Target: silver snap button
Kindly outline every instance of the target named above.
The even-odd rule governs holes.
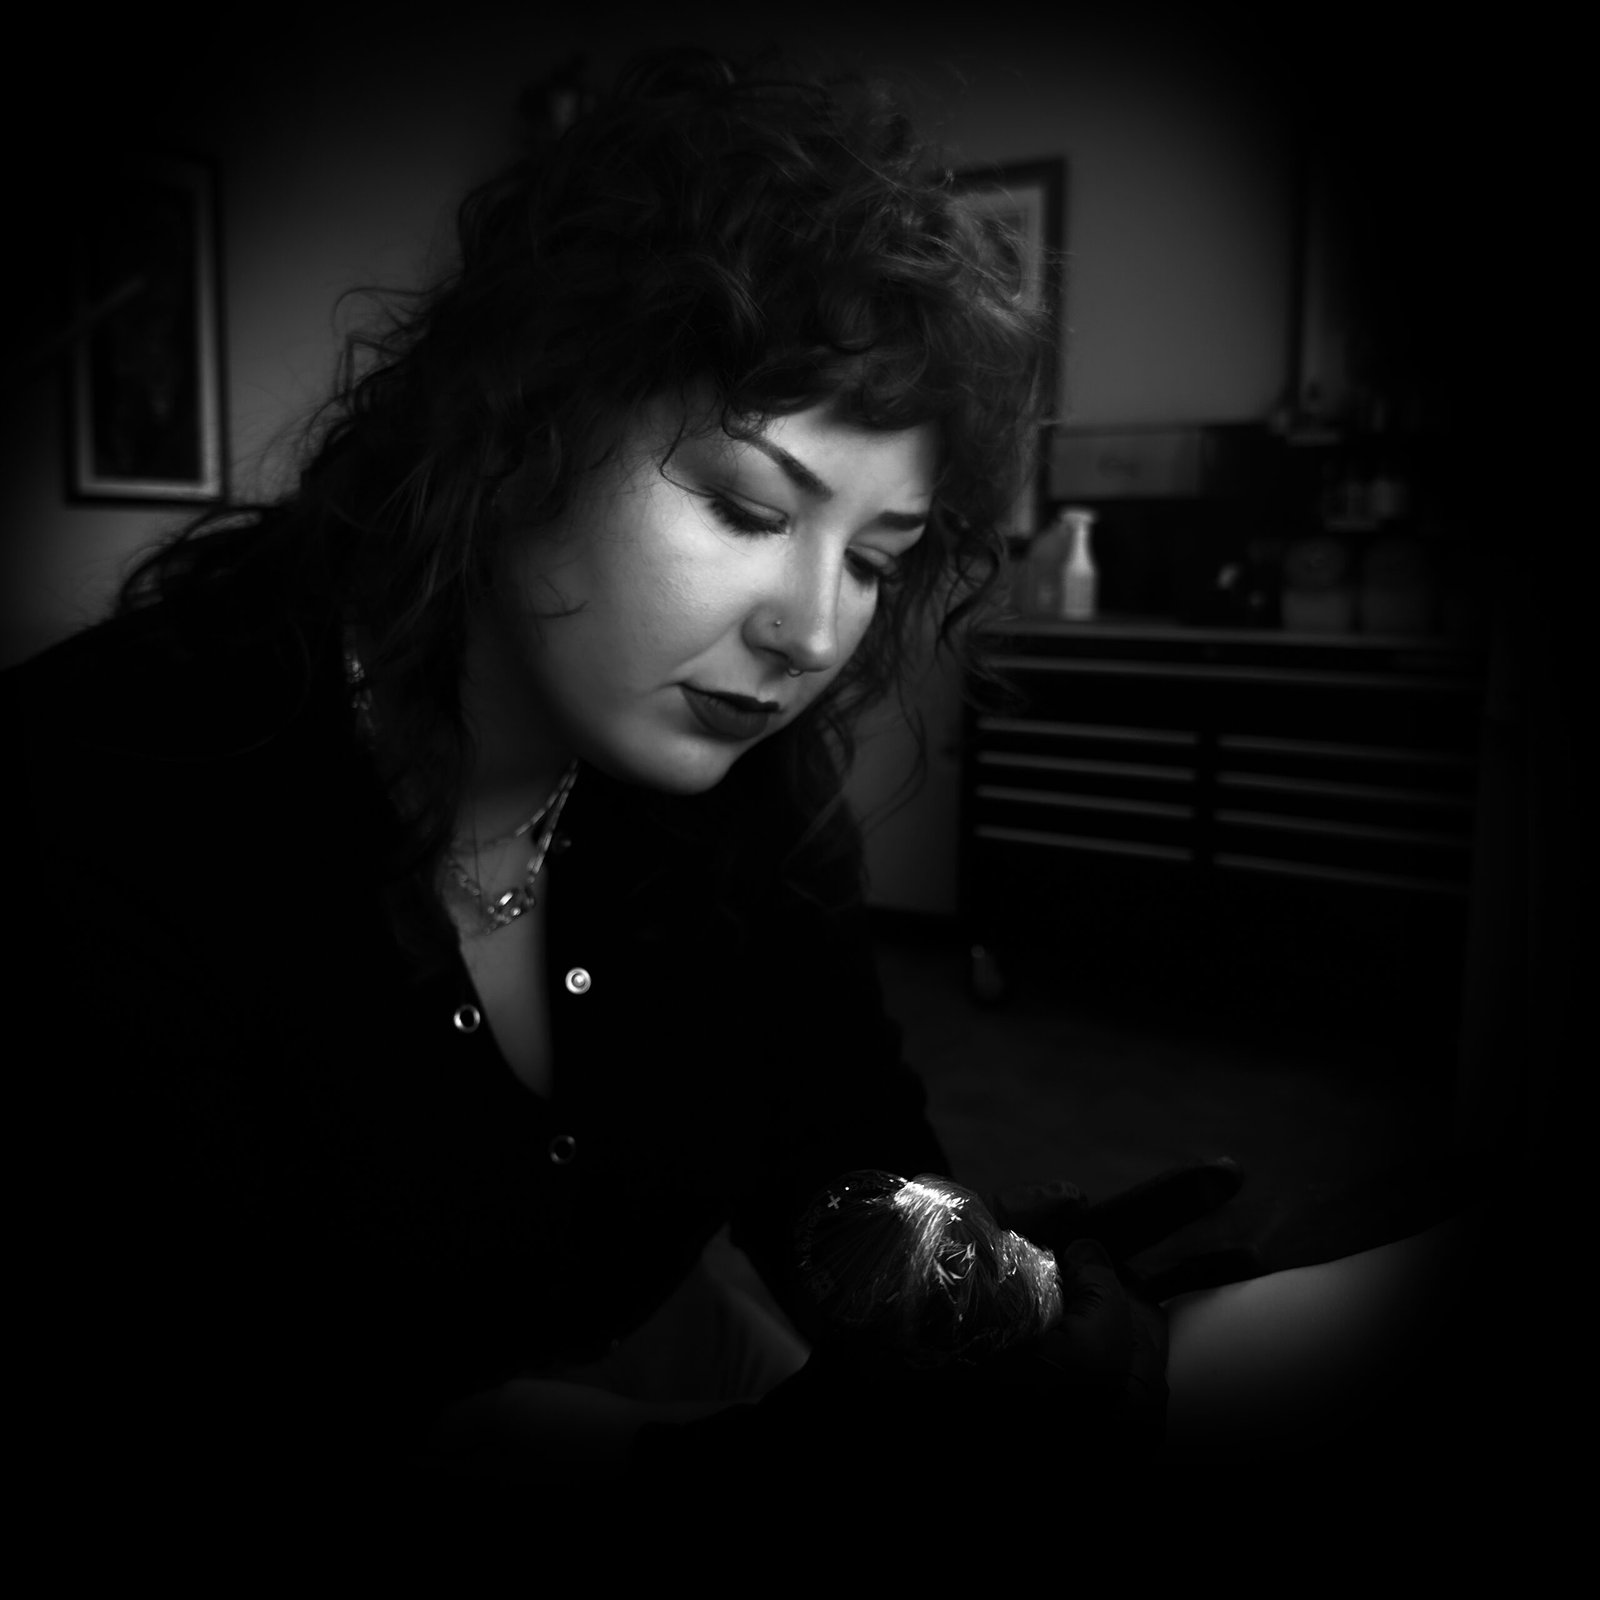
[[[580,967],[569,970],[565,978],[566,987],[572,994],[583,994],[589,990],[592,980],[587,970]]]
[[[551,1139],[548,1148],[549,1157],[555,1165],[567,1165],[574,1161],[577,1153],[577,1141],[571,1134],[560,1134]]]
[[[464,1004],[456,1009],[453,1016],[453,1023],[456,1029],[463,1034],[469,1035],[476,1032],[481,1024],[482,1016],[479,1008],[471,1004]]]

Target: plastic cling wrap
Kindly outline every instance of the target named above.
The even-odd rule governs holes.
[[[828,1336],[926,1367],[982,1359],[1042,1334],[1060,1314],[1061,1292],[1055,1258],[1017,1234],[1001,1228],[976,1194],[945,1178],[927,1174],[910,1179],[879,1171],[858,1171],[835,1180],[807,1208],[796,1231],[801,1279]]]

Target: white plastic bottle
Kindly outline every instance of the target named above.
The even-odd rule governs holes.
[[[1027,599],[1023,611],[1030,616],[1054,620],[1062,615],[1061,585],[1065,564],[1070,548],[1070,535],[1063,518],[1058,514],[1046,528],[1036,535],[1029,547],[1027,558]]]
[[[1059,520],[1068,530],[1067,552],[1061,570],[1060,593],[1060,615],[1069,620],[1082,621],[1094,618],[1097,610],[1097,574],[1090,546],[1090,533],[1096,515],[1090,510],[1065,507],[1059,514]]]

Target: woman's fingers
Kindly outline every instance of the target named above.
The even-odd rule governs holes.
[[[1133,1348],[1133,1329],[1127,1295],[1104,1248],[1095,1240],[1077,1240],[1057,1256],[1062,1275],[1062,1320],[1044,1336],[1042,1353],[1048,1362],[1070,1374],[1076,1372],[1104,1375],[1126,1373]]]

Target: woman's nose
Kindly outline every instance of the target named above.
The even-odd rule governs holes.
[[[839,611],[843,562],[824,553],[798,554],[785,564],[781,582],[753,615],[757,648],[783,656],[788,667],[807,672],[825,671],[839,663],[841,648]]]

